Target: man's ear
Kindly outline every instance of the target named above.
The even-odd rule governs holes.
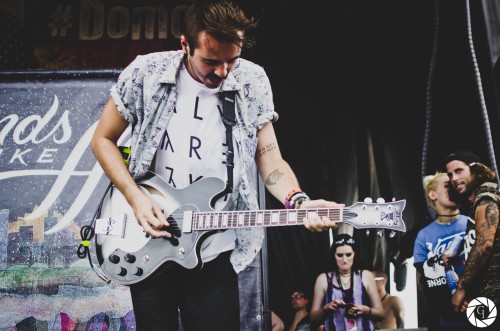
[[[182,50],[186,53],[188,53],[187,47],[189,46],[186,39],[184,35],[182,35],[181,34],[180,39]]]

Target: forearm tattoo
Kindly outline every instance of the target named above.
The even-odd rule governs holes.
[[[277,169],[275,170],[269,174],[265,180],[265,184],[268,186],[273,185],[275,185],[284,174],[283,172],[279,171],[279,169]]]
[[[260,157],[261,157],[267,153],[273,150],[277,149],[277,147],[275,143],[274,142],[265,146],[258,150],[257,151],[257,156]]]
[[[476,237],[475,242],[471,249],[469,256],[466,262],[464,270],[460,278],[461,288],[467,288],[473,281],[484,265],[488,258],[492,248],[499,219],[499,209],[497,203],[490,201],[485,201],[482,205],[486,204],[484,219],[476,219]]]

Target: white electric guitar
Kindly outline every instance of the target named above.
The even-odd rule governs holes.
[[[170,262],[175,262],[187,269],[201,268],[200,247],[206,237],[218,231],[240,228],[303,225],[302,219],[311,214],[328,217],[331,221],[348,223],[358,229],[367,228],[381,228],[406,232],[402,216],[406,201],[402,200],[384,203],[369,203],[359,202],[349,207],[340,208],[310,209],[247,210],[239,211],[215,211],[210,205],[211,199],[224,189],[225,184],[221,179],[210,177],[201,179],[184,189],[174,189],[161,176],[151,173],[137,182],[138,186],[161,208],[170,225],[166,230],[173,234],[172,238],[153,238],[145,234],[135,218],[133,211],[117,188],[112,187],[104,197],[100,214],[95,222],[96,254],[101,270],[110,280],[122,285],[129,285],[142,281],[160,271]]]

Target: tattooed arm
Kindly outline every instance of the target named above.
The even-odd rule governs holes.
[[[256,154],[256,162],[259,172],[263,179],[267,188],[271,194],[283,203],[286,196],[293,188],[301,189],[295,175],[287,162],[282,158],[272,124],[268,122],[258,133],[258,142]]]
[[[258,143],[255,158],[258,169],[260,174],[263,179],[267,189],[271,194],[283,204],[288,193],[294,189],[301,189],[296,177],[289,164],[282,158],[272,123],[268,123],[257,133]],[[336,224],[325,217],[313,216],[304,219],[304,224],[308,230],[319,232],[329,228],[335,228]],[[301,204],[301,208],[338,208],[345,205],[319,199],[317,200],[306,201]]]
[[[475,227],[476,237],[474,245],[472,247],[457,286],[457,289],[452,298],[452,303],[456,312],[460,311],[464,312],[467,307],[468,302],[465,302],[467,291],[470,287],[484,267],[489,257],[492,250],[499,219],[499,209],[497,203],[490,200],[482,200],[476,209],[475,216]]]

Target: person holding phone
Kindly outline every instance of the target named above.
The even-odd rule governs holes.
[[[384,319],[384,311],[373,274],[368,270],[360,270],[355,267],[355,241],[349,234],[340,234],[335,237],[331,249],[331,259],[336,263],[330,263],[333,270],[319,275],[315,281],[314,294],[310,316],[311,322],[315,325],[324,324],[324,331],[334,330],[339,331],[370,330],[375,330],[372,321],[379,321]]]

